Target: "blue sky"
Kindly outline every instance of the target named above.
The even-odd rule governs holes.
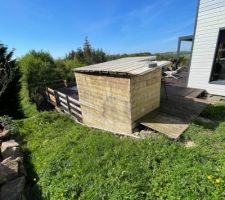
[[[62,0],[0,0],[0,17],[1,21],[0,36],[0,41],[5,44],[10,48],[16,48],[15,55],[20,56],[32,49],[49,51],[55,58],[64,56],[70,50],[82,46],[85,37],[87,35],[93,47],[100,48],[111,54],[116,53],[127,53],[148,51],[153,52],[163,52],[176,50],[178,36],[192,34],[194,29],[194,25],[197,6],[197,0],[143,0],[139,1],[123,0]],[[183,49],[190,47],[185,45]]]

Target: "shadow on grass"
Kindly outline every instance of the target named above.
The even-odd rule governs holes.
[[[217,121],[205,120],[205,118],[201,119],[202,118],[198,118],[196,119],[191,123],[193,123],[197,125],[201,126],[205,129],[209,129],[213,131],[215,131],[219,125],[221,123]]]
[[[210,105],[202,112],[200,116],[192,121],[193,126],[194,125],[197,125],[203,128],[203,129],[207,129],[213,132],[220,126],[221,122],[225,122],[225,103],[220,103],[216,105]],[[190,134],[182,134],[179,140],[179,141],[184,142],[185,142],[191,139],[192,138],[188,135]]]
[[[221,122],[225,121],[225,104],[219,104],[217,105],[209,105],[202,113],[199,118],[195,119],[193,122],[193,123],[199,125],[204,127],[202,128],[213,130],[213,131],[217,129],[217,128]]]
[[[221,103],[217,105],[210,105],[205,109],[201,115],[202,116],[209,119],[220,122],[223,121],[225,121],[225,103]]]
[[[24,164],[27,171],[26,183],[25,192],[25,197],[26,195],[27,199],[38,200],[44,199],[42,197],[42,191],[40,187],[39,187],[37,183],[39,180],[39,178],[36,172],[33,163],[32,165],[31,157],[31,153],[28,149],[24,149]]]

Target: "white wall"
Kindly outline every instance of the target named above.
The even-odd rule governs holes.
[[[217,41],[219,33],[219,29],[225,27],[225,0],[200,0],[199,10],[194,43],[191,64],[189,79],[188,83],[188,87],[205,89],[208,93],[212,94],[225,96],[225,85],[213,84],[209,83],[213,62],[216,49]]]

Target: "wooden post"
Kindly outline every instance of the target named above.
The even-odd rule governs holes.
[[[68,87],[68,85],[67,80],[63,80],[64,86],[67,87]]]
[[[57,91],[54,90],[55,97],[56,101],[56,106],[59,106],[59,100]]]
[[[69,113],[71,113],[70,104],[68,96],[66,96],[68,108]]]
[[[178,60],[180,56],[181,42],[181,38],[179,38],[178,41],[177,54],[177,58]]]
[[[46,87],[46,94],[48,98],[49,103],[50,102],[50,98],[49,94],[48,87]]]

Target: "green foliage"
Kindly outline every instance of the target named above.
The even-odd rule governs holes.
[[[42,94],[44,90],[44,85],[43,83],[60,78],[60,76],[57,72],[55,68],[54,61],[50,54],[42,51],[41,52],[37,52],[33,50],[32,50],[24,56],[19,60],[19,65],[21,72],[21,81],[20,79],[21,85],[20,97],[21,99],[21,106],[24,112],[25,117],[26,116],[32,116],[32,115],[37,113],[36,108],[37,110],[36,105],[40,104],[43,100],[43,98]]]
[[[36,104],[33,102],[31,102],[29,95],[28,85],[26,81],[24,80],[22,80],[20,81],[21,87],[19,94],[19,99],[20,103],[21,111],[22,112],[24,117],[31,117],[36,114],[38,113]]]
[[[92,48],[92,47],[87,37],[86,36],[83,46],[83,48],[79,47],[75,52],[75,50],[71,50],[68,54],[66,54],[65,60],[75,60],[78,62],[83,64],[84,65],[89,65],[93,64],[100,63],[113,60],[128,57],[145,56],[149,56],[152,54],[148,52],[137,53],[123,54],[119,54],[107,55],[102,49],[96,48],[98,49]]]
[[[19,64],[21,72],[21,89],[20,94],[21,102],[21,106],[25,116],[28,117],[34,115],[32,114],[37,114],[37,108],[39,108],[41,104],[44,100],[44,93],[46,85],[53,81],[63,79],[67,79],[72,80],[74,76],[71,69],[75,66],[81,66],[81,64],[73,59],[73,61],[69,60],[59,60],[55,61],[49,53],[41,51],[39,52],[32,50],[24,56],[19,60]]]
[[[86,63],[89,65],[93,63],[93,57],[92,48],[90,42],[89,42],[87,37],[86,36],[83,46],[83,52],[85,60],[85,64]]]
[[[16,60],[11,58],[13,57],[13,51],[8,52],[8,47],[0,43],[0,98],[5,91],[8,85],[11,81],[13,81],[14,76],[16,68]]]
[[[105,132],[93,129],[77,124],[65,115],[61,115],[54,112],[50,113],[43,113],[38,115],[33,118],[17,121],[20,133],[24,140],[26,152],[31,152],[25,157],[29,175],[28,177],[34,186],[31,189],[32,199],[97,199],[127,199],[131,200],[142,199],[169,199],[173,200],[182,199],[225,199],[225,169],[224,165],[225,161],[225,133],[225,113],[220,111],[225,110],[225,104],[218,104],[220,105],[210,107],[205,111],[204,115],[217,120],[218,123],[212,129],[196,123],[191,124],[191,125],[184,135],[183,140],[193,140],[198,146],[187,149],[181,142],[172,141],[162,136],[157,136],[144,140],[134,140],[126,138],[121,138]]]
[[[156,53],[155,55],[157,56],[157,60],[173,60],[177,58],[177,53],[175,52],[167,52],[165,53]],[[184,66],[188,66],[190,61],[190,52],[186,51],[188,52],[184,51],[181,51],[180,53],[181,65]]]
[[[86,36],[83,46],[83,48],[77,48],[77,50],[76,51],[72,50],[67,54],[65,60],[76,60],[76,62],[78,62],[84,65],[89,65],[104,62],[106,61],[106,56],[105,52],[101,49],[96,49],[92,48],[92,47],[87,37]]]
[[[18,128],[17,127],[11,117],[4,115],[5,116],[0,116],[0,125],[7,129],[8,131],[9,129],[11,133],[17,133]]]
[[[57,59],[59,60],[55,60],[55,62],[57,73],[59,73],[61,77],[64,77],[62,78],[70,81],[74,80],[74,74],[73,70],[74,68],[84,66],[84,64],[80,63],[78,60],[74,59]]]
[[[34,51],[31,51],[19,60],[20,70],[21,68],[22,73],[22,77],[21,81],[26,84],[27,90],[28,88],[29,96],[30,100],[34,102],[39,102],[39,97],[40,89],[44,89],[40,86],[44,85],[42,83],[59,79],[61,78],[59,74],[60,73],[57,73],[53,58],[51,57],[49,53],[43,52],[37,52],[33,50]]]

